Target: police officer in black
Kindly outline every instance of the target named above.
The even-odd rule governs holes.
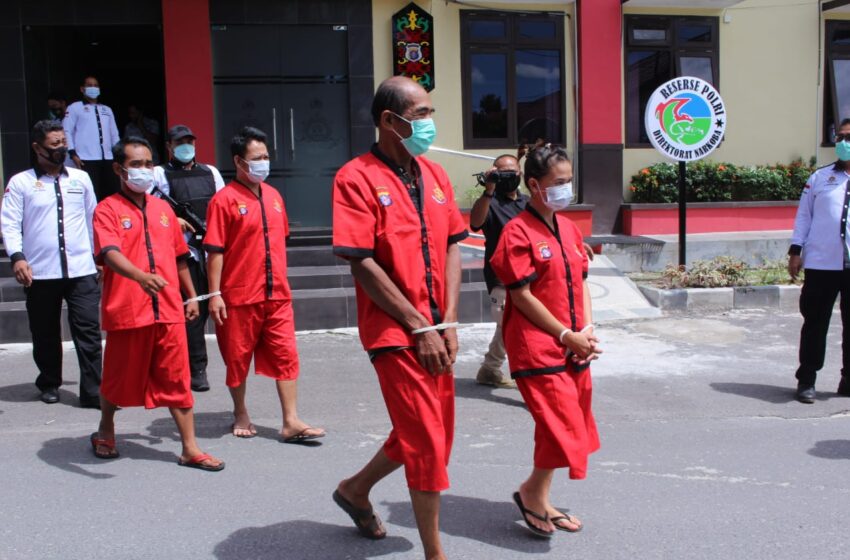
[[[224,186],[224,181],[218,170],[211,165],[198,163],[195,159],[195,146],[196,138],[190,128],[184,125],[176,125],[168,130],[167,150],[170,160],[165,164],[154,169],[156,189],[179,203],[187,205],[195,215],[205,221],[208,203],[214,194]],[[186,323],[191,373],[191,389],[200,392],[209,390],[206,372],[208,361],[205,339],[205,328],[208,318],[207,301],[200,301],[200,318]],[[188,261],[189,269],[198,296],[207,294],[206,263],[199,232],[177,212],[179,222],[189,245],[192,256]]]

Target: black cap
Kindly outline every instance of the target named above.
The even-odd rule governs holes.
[[[196,137],[188,126],[184,125],[176,125],[168,130],[168,141],[175,141],[181,139],[185,137],[190,137],[195,139]]]

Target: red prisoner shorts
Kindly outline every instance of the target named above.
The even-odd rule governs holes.
[[[223,360],[227,366],[226,383],[228,387],[239,387],[246,381],[252,358],[255,362],[255,373],[279,380],[296,380],[299,372],[299,361],[296,344],[293,313],[291,301],[272,300],[254,304],[226,307],[227,316],[222,326],[215,325],[218,344]]]
[[[413,490],[439,492],[450,487],[447,468],[452,447],[454,428],[454,376],[450,373],[433,376],[419,365],[414,349],[406,349],[379,354],[373,361],[393,428],[383,448],[388,458],[404,465],[408,487]]]
[[[516,379],[519,390],[536,424],[535,435],[534,466],[541,469],[570,468],[570,479],[585,479],[587,471],[588,455],[599,449],[600,445],[596,425],[591,409],[592,386],[589,367],[578,373],[570,372],[522,377]]]
[[[105,344],[101,393],[107,401],[121,407],[143,406],[148,409],[160,407],[189,408],[193,406],[193,397],[190,390],[190,373],[185,325],[181,323],[157,323],[139,328],[107,331]]]

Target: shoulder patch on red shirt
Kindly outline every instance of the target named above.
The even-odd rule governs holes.
[[[279,200],[275,200],[273,204],[274,209],[279,213],[282,213],[283,209],[281,204]]]
[[[120,222],[121,226],[125,229],[130,229],[132,226],[132,220],[130,216],[126,215],[121,215],[120,218]]]
[[[541,258],[545,259],[549,259],[553,256],[550,248],[548,242],[544,241],[540,241],[535,244],[540,254]]]
[[[242,202],[237,202],[237,209],[239,214],[243,216],[247,215],[248,211],[247,204]]]
[[[393,203],[388,187],[384,186],[376,186],[375,188],[378,199],[381,204],[385,207],[391,206]]]
[[[164,211],[163,213],[162,211],[160,218],[160,224],[164,227],[169,227],[170,223],[169,218]]]
[[[445,204],[447,200],[445,194],[439,186],[435,184],[432,194],[432,198],[439,204]]]

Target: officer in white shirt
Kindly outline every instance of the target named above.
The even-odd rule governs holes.
[[[801,333],[799,357],[797,400],[804,403],[814,403],[816,374],[824,365],[827,333],[836,298],[839,294],[843,329],[842,340],[843,356],[841,378],[837,391],[839,395],[850,396],[850,252],[848,222],[848,208],[850,201],[850,119],[845,119],[841,123],[835,139],[837,159],[835,163],[816,170],[808,180],[802,193],[796,217],[789,255],[788,271],[792,278],[796,278],[801,268],[805,268],[804,282],[800,299],[800,308],[804,321]]]
[[[100,93],[99,82],[94,76],[86,77],[80,90],[83,95],[83,101],[75,102],[68,106],[66,115],[63,121],[70,155],[78,168],[87,172],[91,178],[98,201],[120,190],[118,180],[112,169],[112,146],[121,139],[113,112],[108,106],[97,103]]]
[[[80,368],[80,403],[82,407],[100,408],[99,390],[101,377],[101,334],[99,320],[100,289],[93,254],[93,238],[92,221],[96,200],[89,176],[84,171],[63,167],[67,146],[62,123],[56,120],[44,120],[36,123],[32,132],[33,168],[13,176],[6,187],[0,214],[3,238],[18,282],[24,286],[29,325],[33,341],[33,356],[40,373],[35,383],[41,392],[41,400],[49,404],[59,402],[59,388],[62,384],[62,364],[61,315],[63,298],[67,304],[68,318]]]
[[[167,148],[169,159],[168,163],[154,168],[154,177],[157,188],[180,203],[188,204],[195,215],[206,222],[207,207],[212,196],[225,186],[221,173],[214,166],[196,162],[195,149],[196,137],[189,127],[184,125],[176,125],[168,130]],[[209,390],[206,370],[208,362],[205,337],[205,328],[209,315],[207,301],[200,303],[200,317],[186,324],[191,376],[191,387],[194,391],[201,392]],[[178,215],[178,220],[186,236],[192,256],[187,262],[196,292],[200,296],[208,293],[205,257],[201,242],[193,228]]]

